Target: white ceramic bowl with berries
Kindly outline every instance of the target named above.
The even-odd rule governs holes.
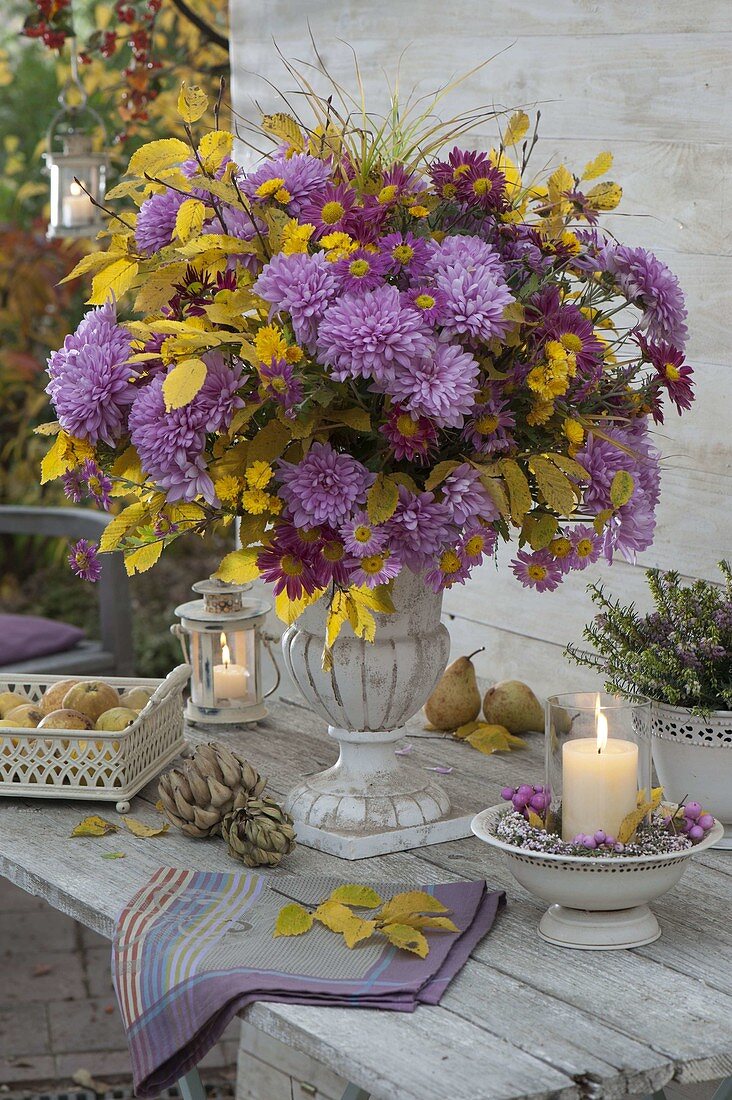
[[[471,824],[472,831],[479,839],[501,851],[509,869],[518,882],[533,895],[550,904],[539,925],[539,936],[555,945],[586,950],[608,950],[635,947],[652,942],[660,936],[661,929],[648,904],[666,893],[680,880],[691,856],[716,844],[725,831],[717,819],[692,846],[676,851],[637,855],[614,851],[603,856],[599,845],[590,855],[573,855],[534,850],[506,841],[495,835],[496,824],[512,809],[503,802],[476,815]],[[663,803],[662,809],[672,813],[677,807]]]

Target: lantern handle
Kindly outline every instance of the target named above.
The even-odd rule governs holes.
[[[264,647],[275,670],[276,679],[273,686],[267,691],[263,693],[263,698],[267,698],[273,694],[279,687],[281,680],[281,671],[272,651],[271,646],[272,643],[278,641],[277,637],[264,631],[260,631],[260,635]]]
[[[59,94],[58,101],[62,107],[67,109],[77,104],[70,104],[68,100],[68,95],[71,89],[74,88],[79,98],[81,107],[86,107],[88,100],[88,96],[79,75],[78,62],[77,46],[75,37],[70,37],[70,73]]]
[[[184,659],[187,665],[191,665],[190,655],[187,638],[189,633],[183,625],[179,623],[175,623],[170,626],[170,631],[173,636],[177,637],[180,643]]]

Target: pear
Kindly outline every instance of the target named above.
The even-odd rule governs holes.
[[[26,697],[16,692],[10,691],[0,692],[0,718],[5,718],[10,711],[28,702]]]
[[[33,728],[37,727],[43,717],[41,710],[36,706],[27,703],[10,710],[5,717],[7,722],[12,726],[20,728]]]
[[[118,706],[105,711],[96,721],[95,729],[101,731],[118,732],[130,725],[137,719],[139,712],[128,707]]]
[[[93,724],[107,710],[119,706],[119,694],[117,689],[101,681],[81,681],[69,690],[63,698],[62,707],[80,712],[90,718]]]
[[[151,692],[144,688],[138,686],[124,691],[120,694],[120,705],[129,708],[138,712],[144,708],[151,698]]]
[[[541,731],[544,727],[544,712],[541,704],[529,686],[518,680],[506,680],[498,683],[488,690],[483,700],[483,711],[485,719],[488,723],[502,725],[513,734],[520,734],[532,731]]]
[[[79,682],[73,679],[64,679],[54,683],[47,688],[42,697],[39,705],[44,714],[49,714],[54,711],[61,708],[64,697],[68,691]]]
[[[480,712],[481,699],[472,658],[478,653],[483,651],[483,647],[468,656],[461,656],[448,666],[427,701],[424,708],[427,719],[434,728],[442,730],[454,730],[466,723],[473,721]]]
[[[62,729],[84,731],[92,729],[93,724],[87,716],[78,711],[69,709],[59,708],[44,716],[39,725],[38,729]]]

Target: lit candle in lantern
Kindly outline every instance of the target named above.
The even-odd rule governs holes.
[[[88,224],[94,220],[94,209],[90,198],[75,179],[69,184],[69,193],[63,197],[62,208],[62,220],[64,226],[70,227]]]
[[[226,700],[237,699],[247,697],[249,671],[242,665],[231,663],[231,656],[225,633],[221,632],[220,640],[222,655],[222,664],[214,666],[213,675],[214,690],[217,700]]]
[[[633,742],[608,737],[607,717],[602,712],[598,695],[595,708],[596,737],[569,740],[564,743],[562,751],[562,838],[570,841],[578,834],[593,834],[600,829],[615,837],[625,816],[637,807],[638,746]]]

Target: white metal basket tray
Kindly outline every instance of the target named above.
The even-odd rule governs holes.
[[[105,682],[122,691],[137,686],[153,691],[149,701],[132,724],[119,732],[77,731],[62,729],[0,728],[0,796],[59,798],[114,801],[120,813],[128,812],[130,799],[181,751],[184,744],[182,695],[191,673],[190,666],[182,665],[171,671],[165,679],[106,678]],[[64,677],[5,674],[0,680],[0,692],[13,691],[26,696],[29,703],[37,703],[47,688]],[[74,677],[78,681],[99,679],[100,677]]]

